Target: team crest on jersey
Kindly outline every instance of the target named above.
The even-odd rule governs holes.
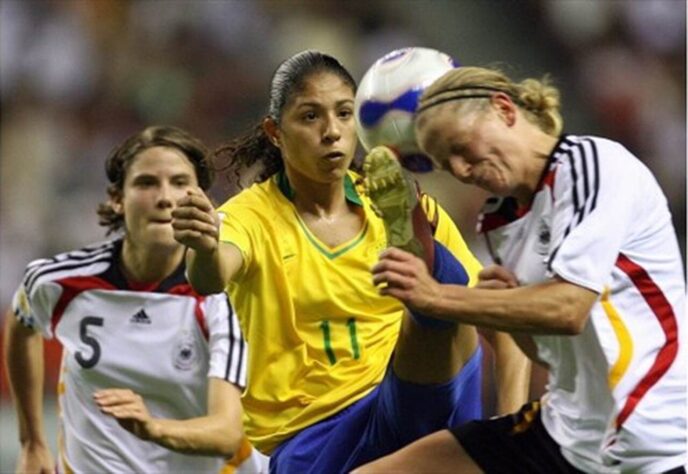
[[[173,356],[174,357],[173,362],[175,368],[186,371],[192,369],[198,362],[198,351],[195,340],[191,334],[185,331],[182,336],[175,346]]]
[[[547,222],[543,219],[541,219],[538,224],[537,231],[537,241],[535,247],[536,252],[540,255],[547,255],[549,251],[550,242],[551,238],[551,231]]]

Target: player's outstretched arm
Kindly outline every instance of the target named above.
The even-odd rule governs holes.
[[[593,291],[557,278],[550,279],[537,284],[503,289],[469,288],[457,285],[443,285],[434,280],[427,270],[422,260],[409,253],[396,248],[390,248],[381,253],[379,262],[372,268],[374,284],[382,286],[379,293],[397,298],[413,311],[435,318],[510,332],[523,332],[537,334],[554,334],[575,335],[582,331],[598,294]]]
[[[19,323],[12,311],[7,311],[5,315],[4,356],[7,374],[18,419],[21,450],[15,472],[49,474],[55,473],[55,464],[46,440],[43,423],[43,386],[44,380],[43,339],[40,333]]]
[[[242,412],[240,397],[240,389],[227,381],[212,377],[209,379],[208,396],[208,415],[184,420],[153,418],[148,411],[142,397],[129,389],[105,389],[94,392],[94,399],[102,412],[117,419],[122,427],[142,439],[154,442],[169,449],[189,454],[232,457],[239,448],[243,435]]]
[[[242,256],[238,249],[232,245],[219,242],[219,231],[220,221],[208,197],[207,197],[200,188],[188,191],[186,196],[178,201],[177,206],[172,212],[172,223],[175,239],[187,247],[187,278],[195,290],[204,295],[222,292],[236,272],[242,267]]]

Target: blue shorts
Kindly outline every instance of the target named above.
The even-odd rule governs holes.
[[[390,366],[380,385],[370,394],[336,414],[305,429],[276,448],[270,459],[270,473],[276,474],[299,473],[330,473],[347,472],[365,463],[391,453],[427,434],[472,420],[481,418],[481,373],[482,351],[479,347],[454,379],[443,384],[423,385],[401,381],[394,373]]]

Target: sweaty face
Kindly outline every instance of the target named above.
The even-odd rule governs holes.
[[[326,183],[341,179],[345,174],[354,156],[357,143],[353,111],[354,103],[354,92],[351,87],[335,74],[323,72],[307,77],[303,88],[293,93],[282,112],[281,120],[276,132],[279,146],[286,166],[291,171],[302,175],[316,182]]]
[[[177,200],[186,195],[187,189],[198,185],[195,169],[185,154],[175,148],[161,147],[153,147],[143,151],[136,156],[126,172],[122,195],[115,202],[115,211],[123,213],[127,238],[138,245],[150,245],[174,248],[180,245],[174,240],[171,222],[171,212]]]
[[[490,107],[460,115],[453,106],[442,106],[433,111],[428,111],[416,130],[418,141],[423,151],[432,157],[438,166],[449,172],[462,182],[475,185],[494,194],[502,196],[510,195],[518,184],[516,179],[518,172],[517,161],[510,158],[510,129],[499,115]]]

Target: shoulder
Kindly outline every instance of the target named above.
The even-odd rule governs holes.
[[[656,181],[651,172],[637,157],[622,144],[613,140],[594,136],[582,136],[566,135],[560,142],[553,155],[553,169],[556,173],[556,181],[555,193],[567,193],[572,189],[579,193],[586,193],[589,188],[591,196],[598,192],[625,192],[634,194],[643,189],[649,189],[655,186]]]
[[[34,288],[44,283],[54,281],[62,278],[93,275],[101,273],[108,269],[112,264],[121,246],[121,239],[116,239],[92,244],[79,249],[60,253],[50,258],[45,258],[34,260],[27,265],[22,283],[30,295]]]
[[[265,181],[252,184],[249,188],[244,189],[221,205],[218,209],[221,213],[223,209],[230,209],[240,207],[245,207],[249,208],[264,205],[275,201],[280,192],[278,187],[275,183],[272,176]]]
[[[236,195],[216,209],[222,224],[221,233],[223,228],[227,231],[254,232],[258,235],[262,235],[283,224],[283,221],[293,215],[290,201],[283,195],[273,177],[263,182],[255,184]]]
[[[581,168],[595,166],[604,170],[614,170],[616,166],[624,168],[616,168],[616,171],[621,172],[625,169],[639,168],[643,165],[638,158],[619,142],[605,138],[587,135],[564,135],[553,152],[554,161],[557,165],[569,168]]]

